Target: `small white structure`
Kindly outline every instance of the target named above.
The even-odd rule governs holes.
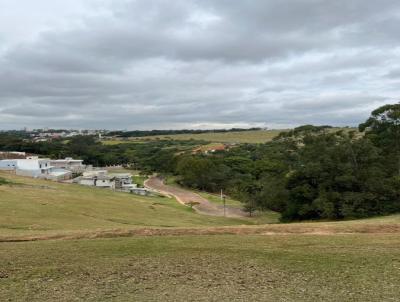
[[[138,195],[147,196],[151,195],[152,193],[153,192],[146,188],[141,188],[135,187],[137,188],[132,188],[130,189],[130,193]]]
[[[47,174],[46,179],[48,179],[58,181],[68,180],[72,178],[72,172],[68,170],[62,169],[52,168],[48,175]]]
[[[111,189],[115,188],[115,184],[112,179],[108,174],[109,173],[105,170],[96,170],[98,171],[94,171],[84,172],[82,177],[79,178],[78,181],[79,184],[89,186],[93,186],[107,188],[111,188]]]
[[[117,190],[121,190],[127,192],[129,192],[131,188],[135,188],[138,186],[135,184],[133,184],[132,179],[132,175],[128,173],[112,173],[114,174],[110,174],[110,176],[113,180],[115,185],[115,189]]]
[[[83,165],[83,160],[77,160],[70,157],[64,158],[66,159],[51,160],[50,163],[53,167],[61,169],[65,169],[75,173],[81,173],[85,171],[86,167],[87,166]]]

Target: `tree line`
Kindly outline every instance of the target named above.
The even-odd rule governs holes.
[[[356,218],[400,212],[400,104],[383,106],[372,112],[371,117],[364,123],[359,126],[359,131],[348,129],[336,131],[328,126],[302,126],[279,135],[273,142],[261,145],[246,145],[210,156],[188,156],[178,162],[176,171],[181,177],[181,182],[185,185],[205,190],[216,191],[222,188],[231,195],[242,200],[249,208],[270,209],[280,212],[284,221],[319,219],[335,219]]]

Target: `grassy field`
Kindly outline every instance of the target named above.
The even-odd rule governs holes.
[[[20,243],[3,243],[0,247],[0,295],[3,301],[284,301],[397,301],[400,295],[400,237],[391,235],[374,236],[370,235],[304,236],[285,235],[279,236],[226,236],[189,236],[143,237],[70,241],[51,241]]]
[[[114,191],[69,184],[62,184],[13,176],[0,171],[0,176],[16,184],[10,185],[0,185],[0,236],[24,236],[42,234],[57,234],[69,232],[77,232],[90,230],[121,229],[144,227],[179,227],[214,226],[248,224],[245,220],[219,218],[199,215],[193,212],[187,207],[182,206],[173,199],[157,197],[140,197],[132,194],[113,192]]]
[[[190,134],[165,135],[161,136],[153,136],[133,138],[129,140],[108,140],[103,142],[104,144],[111,145],[122,143],[126,143],[134,141],[159,140],[181,140],[186,141],[191,140],[195,140],[211,142],[220,143],[264,143],[270,141],[280,133],[285,130],[258,130],[254,131],[242,131],[236,132],[214,133]]]
[[[255,225],[243,220],[202,216],[179,204],[174,199],[144,197],[98,189],[18,177],[0,171],[0,177],[8,181],[0,186],[0,301],[251,301],[398,301],[400,293],[400,215],[342,222],[316,222],[284,224]],[[216,196],[206,196],[214,202],[220,202]],[[228,199],[231,206],[239,205],[237,201]],[[40,241],[15,242],[34,238]]]
[[[256,212],[252,214],[252,216],[251,221],[252,221],[257,224],[272,223],[277,223],[279,222],[280,214],[276,212],[270,211],[263,211],[265,212],[256,211]],[[205,198],[211,202],[216,204],[219,205],[223,205],[223,202],[219,196],[215,194],[205,193],[207,192],[202,192],[198,194]],[[230,207],[239,208],[243,208],[243,204],[240,201],[229,198],[226,198],[225,201],[226,205]]]
[[[110,145],[114,145],[124,143],[145,143],[146,141],[161,140],[173,140],[184,141],[195,140],[204,142],[219,143],[251,143],[255,144],[260,143],[265,143],[270,141],[284,131],[289,131],[287,130],[251,130],[247,131],[243,131],[235,132],[236,131],[221,133],[212,133],[190,134],[163,135],[157,136],[138,137],[123,139],[117,139],[107,140],[103,141],[103,144]],[[329,131],[337,131],[341,130],[348,131],[359,131],[355,128],[342,128],[334,127]]]

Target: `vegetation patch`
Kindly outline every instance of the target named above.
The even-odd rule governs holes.
[[[0,185],[4,185],[9,183],[8,182],[6,179],[0,177]]]

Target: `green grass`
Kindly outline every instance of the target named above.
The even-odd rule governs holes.
[[[134,175],[132,178],[134,183],[139,185],[143,187],[144,186],[144,182],[148,179],[147,178],[146,176],[138,175]]]
[[[138,137],[122,139],[105,140],[102,144],[111,145],[126,143],[146,143],[147,141],[160,140],[173,140],[184,141],[195,140],[204,142],[219,143],[249,143],[254,144],[261,143],[265,143],[270,141],[281,133],[288,130],[282,129],[284,130],[252,130],[235,132],[235,131],[220,133],[212,133],[190,134],[163,135],[157,136]],[[359,131],[355,128],[344,128],[334,127],[328,131],[334,131],[343,130],[348,132],[351,131]]]
[[[212,194],[204,192],[201,192],[198,194],[205,198],[211,202],[219,205],[223,205],[223,201],[221,200],[220,196],[216,194]],[[229,198],[227,198],[225,199],[226,205],[237,208],[242,208],[243,205],[242,204],[240,201]]]
[[[230,132],[220,133],[213,133],[191,134],[162,135],[160,136],[149,136],[145,137],[131,138],[128,140],[116,139],[103,141],[103,144],[109,145],[113,145],[122,143],[137,142],[144,142],[154,140],[180,140],[184,141],[193,140],[203,141],[217,143],[264,143],[270,141],[280,133],[285,130],[253,130],[251,131]]]
[[[0,185],[10,184],[8,183],[10,182],[5,179],[1,177],[0,178]]]
[[[254,131],[227,132],[223,133],[213,133],[191,134],[182,134],[150,137],[146,138],[153,139],[167,139],[169,138],[173,140],[200,140],[219,143],[264,143],[270,141],[280,133],[283,131],[281,130],[258,130]]]
[[[211,301],[397,301],[400,295],[400,237],[391,235],[285,236],[217,236],[144,237],[69,241],[52,241],[0,244],[0,295],[2,301]]]
[[[100,142],[104,145],[109,145],[109,146],[121,144],[126,143],[132,143],[132,141],[119,139],[113,139],[111,140],[103,140]]]
[[[280,214],[276,212],[270,211],[265,211],[263,212],[257,211],[251,215],[253,216],[247,220],[257,224],[262,224],[277,223],[279,222]],[[212,194],[204,192],[201,192],[198,194],[205,198],[211,202],[219,205],[223,205],[223,202],[219,196],[215,194]],[[226,198],[225,203],[226,201],[226,205],[231,207],[238,208],[243,208],[243,204],[240,201],[229,198]]]
[[[107,230],[133,230],[142,228],[166,227],[162,230],[173,230],[175,226],[185,235],[177,236],[130,237],[70,240],[49,240],[33,242],[0,242],[0,301],[97,301],[303,301],[397,301],[400,294],[400,238],[398,232],[400,225],[400,215],[341,222],[313,222],[289,224],[274,224],[263,226],[237,226],[248,222],[241,220],[202,216],[168,198],[145,197],[74,185],[35,180],[0,172],[0,177],[10,182],[0,186],[0,237],[20,239],[35,235],[51,236],[55,234],[70,235]],[[206,230],[211,230],[216,226],[231,226],[232,235],[190,235],[188,228],[195,228],[199,234]],[[261,235],[244,235],[246,231],[259,229]],[[229,205],[238,206],[238,201],[227,199]],[[216,196],[207,196],[215,203],[220,202]],[[307,229],[307,234],[295,233]],[[358,233],[345,234],[354,231]]]
[[[0,172],[0,176],[8,180],[19,183],[15,185],[0,185],[0,236],[7,236],[47,234],[56,234],[91,230],[95,231],[109,229],[128,229],[142,227],[180,227],[213,226],[247,224],[248,222],[237,219],[220,218],[200,215],[192,212],[189,208],[181,205],[173,199],[157,197],[144,197],[126,193],[114,192],[110,190],[70,184],[63,184],[47,181],[19,177]]]

